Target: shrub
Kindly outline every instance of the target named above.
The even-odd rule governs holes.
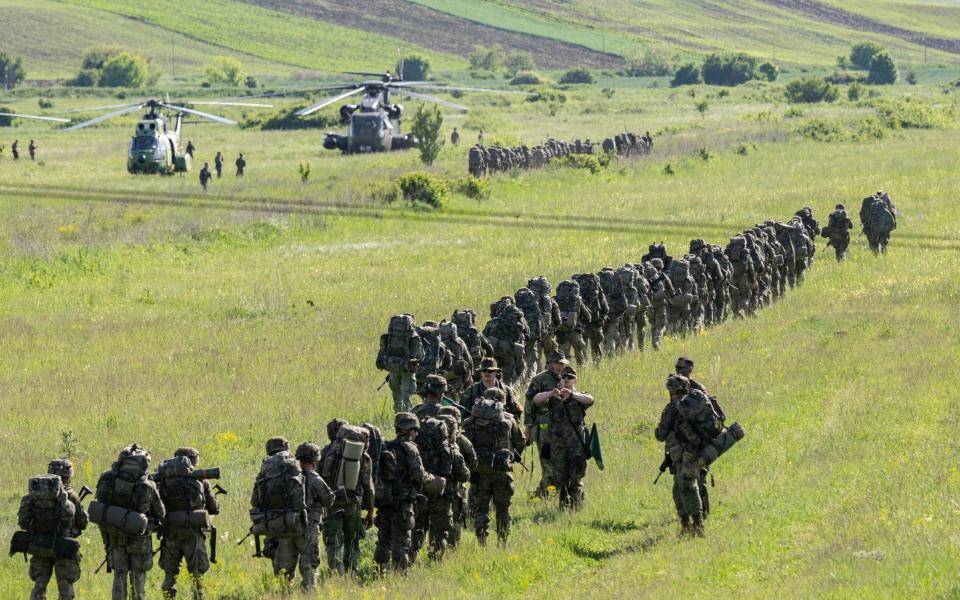
[[[439,154],[444,141],[441,135],[443,117],[438,106],[434,105],[429,107],[421,105],[414,116],[410,131],[418,141],[418,147],[423,164],[432,164]]]
[[[784,114],[784,118],[798,118],[803,116],[804,112],[800,108],[796,107],[790,107]]]
[[[419,54],[415,54],[404,57],[398,64],[396,71],[403,79],[413,81],[421,81],[427,79],[431,66],[428,58]]]
[[[560,167],[584,169],[588,170],[595,175],[602,173],[609,162],[609,158],[603,155],[571,154],[550,162]]]
[[[0,115],[0,127],[7,127],[11,126],[13,121],[14,117],[6,115]],[[13,114],[15,112],[12,108],[8,107],[0,106],[0,112],[9,113]]]
[[[673,175],[675,174],[675,170],[673,168],[671,163],[667,163],[663,169],[663,173],[666,175]]]
[[[895,63],[888,53],[884,51],[876,54],[870,63],[869,73],[867,81],[872,84],[879,85],[887,85],[895,83],[898,77],[898,71]]]
[[[695,104],[695,109],[701,114],[701,118],[705,118],[705,114],[709,108],[709,103],[705,100],[701,100]]]
[[[807,77],[801,79],[793,80],[786,86],[785,93],[788,101],[794,103],[834,102],[838,96],[838,88],[819,77]]]
[[[884,51],[884,48],[875,42],[865,41],[852,45],[849,57],[851,64],[856,68],[864,70],[869,69],[873,59],[876,55]]]
[[[520,71],[508,82],[512,85],[541,85],[549,82],[541,75],[533,71]]]
[[[41,109],[48,109],[53,108],[54,104],[52,100],[47,99],[43,98],[38,98],[38,107]]]
[[[704,161],[709,161],[713,155],[707,148],[701,147],[698,152],[699,157]]]
[[[580,67],[569,70],[563,74],[559,81],[561,84],[593,84],[596,80],[592,73],[584,67]]]
[[[865,90],[864,86],[857,82],[855,82],[849,86],[847,90],[847,96],[850,101],[858,101],[863,94]]]
[[[308,183],[311,171],[311,166],[309,162],[301,162],[299,166],[299,173],[302,185]]]
[[[247,75],[244,81],[244,87],[251,89],[257,88],[259,84],[256,78],[251,75]]]
[[[909,85],[916,85],[918,81],[916,72],[911,69],[906,73],[905,79]]]
[[[866,81],[866,76],[860,73],[839,73],[835,72],[832,74],[824,77],[824,80],[833,84],[841,84],[862,83]]]
[[[281,109],[266,117],[253,116],[249,117],[242,122],[241,127],[246,128],[258,127],[263,130],[287,130],[321,128],[328,128],[339,124],[339,118],[331,115],[320,113],[315,113],[307,117],[298,117],[295,113],[299,110],[306,107],[306,105],[298,105],[288,109]]]
[[[776,80],[780,73],[779,67],[769,62],[765,62],[758,67],[758,71],[766,80],[771,82]]]
[[[514,76],[523,71],[533,71],[537,66],[531,54],[527,52],[519,51],[508,53],[502,62],[508,74]]]
[[[2,77],[2,81],[0,81],[5,89],[11,89],[19,85],[25,79],[26,73],[23,66],[21,57],[12,57],[3,52],[0,52],[0,77]]]
[[[150,77],[149,65],[143,57],[127,52],[120,52],[109,57],[103,65],[99,78],[98,85],[102,87],[125,87],[138,88],[146,85]]]
[[[759,74],[756,59],[744,53],[733,53],[724,55],[712,54],[705,59],[701,69],[703,81],[708,84],[727,86],[736,86],[751,80],[759,78]]]
[[[444,181],[432,174],[420,171],[406,174],[397,179],[397,187],[400,197],[415,205],[425,205],[437,209],[443,209],[449,201],[449,189]]]
[[[454,184],[454,190],[458,193],[462,194],[467,197],[479,201],[489,198],[491,192],[489,180],[469,176],[468,177],[457,179]]]
[[[908,128],[927,129],[944,127],[952,120],[951,115],[941,110],[936,109],[923,102],[907,99],[898,99],[896,100],[881,100],[876,102],[876,108],[879,119],[887,127],[893,129],[904,129]]]
[[[468,55],[468,59],[471,69],[475,70],[494,71],[498,69],[502,64],[503,58],[503,49],[500,45],[496,44],[490,47],[479,45],[475,46],[474,50]]]
[[[677,87],[683,85],[694,85],[702,83],[700,68],[692,63],[686,63],[678,68],[674,74],[674,76],[670,83],[671,87]]]
[[[636,59],[628,60],[624,72],[625,75],[633,77],[656,76],[663,76],[670,75],[674,70],[672,59],[668,55],[652,50],[647,50],[642,57]]]
[[[235,58],[226,56],[216,56],[204,67],[204,73],[208,81],[212,84],[218,84],[237,87],[243,83],[245,76],[242,72],[242,65],[240,61]]]
[[[82,69],[75,77],[66,81],[64,85],[74,87],[93,87],[97,85],[100,75],[98,70],[90,69]]]

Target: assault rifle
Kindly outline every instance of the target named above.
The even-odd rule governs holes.
[[[255,548],[255,553],[252,557],[259,558],[263,557],[260,536],[253,534],[252,527],[245,536],[237,542],[238,546],[242,544],[248,538],[252,535],[254,536]]]
[[[653,483],[655,486],[659,479],[672,465],[672,459],[669,453],[665,453],[665,456],[659,468],[659,472]]]
[[[524,464],[522,455],[515,449],[513,449],[514,456],[518,459],[518,464],[522,467],[524,471],[530,472],[530,469]]]
[[[385,378],[384,380],[376,390],[376,392],[379,392],[389,381],[390,377],[389,373]]]
[[[215,526],[211,526],[210,531],[210,563],[217,563],[217,529]]]
[[[93,490],[87,486],[83,484],[78,494],[79,501],[83,501],[89,495],[93,494]]]
[[[218,484],[214,484],[213,488],[214,492],[214,495],[228,495],[229,492],[224,488]]]

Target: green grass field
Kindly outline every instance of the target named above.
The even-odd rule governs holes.
[[[876,259],[856,237],[848,261],[838,266],[822,248],[805,284],[752,320],[726,323],[698,337],[667,340],[661,353],[631,354],[582,369],[580,387],[598,398],[590,417],[604,431],[606,471],[588,468],[586,507],[572,516],[526,496],[536,483],[519,471],[510,548],[478,548],[472,536],[440,565],[419,564],[407,578],[369,579],[374,532],[364,541],[363,581],[324,579],[322,593],[386,597],[663,597],[677,594],[853,598],[957,596],[958,410],[953,393],[960,335],[957,313],[960,221],[956,120],[936,129],[890,131],[876,142],[822,143],[800,140],[792,131],[808,119],[863,119],[875,108],[846,101],[790,112],[777,86],[749,85],[720,98],[717,88],[675,89],[619,86],[611,99],[591,87],[566,91],[567,101],[554,105],[467,95],[473,113],[447,120],[471,137],[482,124],[488,139],[537,141],[550,136],[599,138],[624,129],[662,131],[649,159],[615,161],[602,175],[559,168],[499,176],[483,203],[458,196],[441,213],[381,204],[370,192],[420,165],[416,153],[344,157],[322,151],[320,132],[268,132],[188,125],[200,161],[243,151],[250,163],[242,183],[229,174],[201,196],[195,172],[185,177],[137,178],[125,174],[125,153],[132,120],[70,134],[33,123],[0,132],[0,292],[0,454],[8,458],[0,472],[0,543],[8,543],[26,479],[59,453],[70,453],[78,467],[77,484],[92,485],[122,447],[135,441],[151,449],[155,463],[183,444],[199,447],[204,465],[223,467],[228,495],[219,522],[222,558],[206,579],[211,598],[262,598],[275,592],[268,563],[250,558],[252,547],[234,545],[247,529],[247,496],[268,436],[323,442],[325,423],[334,416],[390,424],[390,400],[373,365],[378,337],[391,314],[409,310],[421,320],[448,316],[457,307],[472,307],[485,316],[490,302],[541,273],[555,283],[576,272],[637,261],[649,242],[663,240],[676,255],[696,236],[719,244],[752,223],[810,205],[822,222],[837,201],[857,209],[861,197],[883,187],[902,213],[887,256]],[[678,541],[668,480],[651,485],[663,452],[651,434],[665,400],[664,377],[680,353],[698,362],[697,376],[747,430],[747,438],[714,466],[713,508],[706,540]],[[84,570],[78,598],[102,598],[110,588],[110,577],[92,572],[103,556],[95,529],[83,535]],[[957,110],[957,94],[924,84],[884,89],[883,97],[915,96],[942,111]],[[30,588],[24,563],[16,556],[0,562],[0,597],[25,597]],[[466,174],[466,147],[446,148],[431,170],[449,180]],[[39,140],[41,163],[9,159],[12,138]],[[296,167],[309,160],[314,175],[301,185]],[[160,571],[149,577],[150,597],[159,597]],[[711,106],[702,118],[693,103],[705,97]],[[26,97],[14,105],[25,110],[37,101]]]

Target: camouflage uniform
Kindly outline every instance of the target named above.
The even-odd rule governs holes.
[[[374,509],[374,496],[372,459],[366,450],[361,457],[359,474],[356,488],[353,492],[335,490],[334,499],[328,515],[322,524],[323,539],[326,549],[328,567],[330,571],[342,574],[348,571],[356,571],[359,563],[358,543],[364,532],[364,523],[360,510],[364,510],[370,515]],[[320,453],[320,475],[330,489],[336,489],[341,459],[340,448],[336,441],[337,429],[331,430],[331,425],[346,424],[334,421],[328,424],[328,431],[331,441]]]
[[[387,371],[389,386],[393,399],[395,412],[407,411],[412,407],[411,396],[416,392],[417,386],[416,374],[425,355],[422,341],[416,333],[416,326],[412,315],[397,315],[391,319],[391,327],[380,339],[380,349],[377,356],[376,365],[378,369]],[[408,327],[402,332],[393,332],[394,321],[407,323]],[[397,347],[393,349],[391,341],[395,336]]]
[[[843,204],[838,204],[834,212],[830,215],[828,224],[821,233],[822,237],[828,238],[828,246],[832,246],[835,250],[836,260],[841,263],[845,258],[846,252],[850,242],[850,231],[853,227],[853,223],[849,218]]]
[[[162,521],[166,513],[155,484],[146,477],[146,469],[149,464],[149,453],[135,445],[123,450],[111,469],[100,475],[96,491],[96,499],[105,504],[123,507],[145,515],[155,524]],[[128,600],[128,576],[133,598],[137,600],[144,600],[146,575],[153,565],[153,551],[150,531],[141,536],[126,535],[109,528],[101,528],[106,547],[107,563],[114,575],[112,594],[113,600]],[[134,477],[130,467],[131,459],[144,461],[143,476]]]
[[[478,381],[466,389],[461,398],[460,404],[465,418],[469,417],[473,406],[478,399],[482,398],[487,389],[482,381]],[[505,393],[505,411],[513,415],[517,422],[520,422],[523,410],[516,399],[513,389],[511,387],[503,385],[499,380],[496,387]]]
[[[662,412],[660,420],[655,432],[655,439],[665,443],[667,455],[671,458],[670,472],[674,475],[673,497],[678,516],[684,533],[691,533],[698,528],[702,533],[703,521],[703,509],[701,496],[699,492],[700,474],[700,466],[697,461],[698,456],[677,430],[681,421],[678,404],[689,389],[689,379],[678,375],[669,375],[667,385],[670,395],[670,400]]]
[[[543,447],[551,443],[550,418],[550,410],[546,407],[538,407],[533,404],[533,397],[540,393],[557,388],[560,384],[560,376],[554,368],[555,363],[561,367],[569,364],[562,354],[555,353],[551,358],[548,368],[532,378],[526,392],[526,400],[524,408],[524,427],[532,433],[533,439],[537,446],[542,475],[535,494],[539,496],[546,496],[550,487],[556,487],[556,482],[551,461],[543,458]]]
[[[480,332],[475,325],[476,323],[476,313],[472,310],[468,309],[466,310],[455,310],[452,316],[452,321],[457,327],[457,335],[464,343],[468,349],[473,361],[474,366],[477,367],[484,358],[492,358],[494,355],[494,350],[491,344]]]
[[[684,335],[690,331],[691,318],[694,304],[698,298],[696,284],[689,273],[689,262],[685,259],[677,259],[672,261],[667,274],[672,284],[674,292],[667,304],[668,322],[668,328],[671,333]]]
[[[557,394],[548,399],[547,403],[539,408],[548,410],[550,427],[550,464],[558,491],[560,508],[579,508],[584,500],[583,478],[585,477],[587,456],[585,446],[587,432],[584,420],[589,405],[571,397],[563,399]],[[563,369],[563,377],[576,376],[575,370],[568,366]],[[569,388],[573,392],[579,394],[575,389]]]
[[[165,526],[161,543],[159,564],[166,574],[161,587],[165,595],[173,598],[177,596],[176,580],[180,570],[181,561],[186,561],[186,568],[193,578],[193,595],[195,599],[202,598],[202,576],[211,568],[206,545],[206,533],[191,529],[176,529]],[[183,499],[171,496],[165,479],[161,479],[157,489],[168,513],[177,511],[206,510],[210,516],[219,514],[219,504],[207,479],[195,483],[202,488],[203,507],[192,507],[183,503]],[[199,455],[198,450],[191,448],[179,448],[174,456],[188,458],[194,467],[198,465]]]
[[[491,306],[491,319],[484,328],[483,334],[489,341],[494,349],[494,356],[503,370],[503,382],[508,385],[522,378],[524,371],[524,364],[523,360],[526,342],[529,335],[529,329],[523,314],[513,303],[512,297],[505,297]]]
[[[452,396],[459,396],[465,387],[471,383],[474,369],[474,361],[469,348],[458,334],[458,328],[455,323],[443,321],[439,326],[442,341],[451,356],[450,367],[443,373],[448,384]]]
[[[621,327],[619,335],[624,347],[630,350],[634,350],[634,331],[640,308],[639,294],[636,282],[641,277],[635,270],[632,265],[624,265],[616,270],[626,301],[626,310],[621,321]]]
[[[438,417],[444,419],[451,434],[451,442],[454,443],[462,456],[467,469],[472,473],[477,467],[477,455],[471,442],[463,433],[460,426],[461,418],[460,409],[452,406],[445,406],[440,408]],[[452,506],[452,515],[453,527],[449,533],[448,544],[450,548],[455,548],[459,545],[462,535],[462,529],[466,523],[466,517],[470,512],[466,484],[462,482],[457,482]]]
[[[599,361],[603,356],[604,336],[603,332],[609,309],[606,299],[600,287],[599,277],[592,273],[574,274],[573,279],[579,284],[581,297],[584,305],[590,312],[590,321],[585,330],[585,337],[590,346],[591,354],[594,361]]]
[[[46,589],[51,578],[55,575],[60,600],[72,600],[74,596],[73,584],[79,580],[81,572],[81,556],[79,552],[75,558],[65,559],[48,558],[35,555],[30,556],[29,575],[34,584],[29,600],[43,600],[46,596]],[[66,459],[56,459],[48,464],[48,474],[60,476],[68,500],[74,511],[69,522],[64,521],[55,533],[77,539],[88,524],[88,516],[81,504],[79,497],[69,483],[74,473],[72,464]],[[31,532],[34,528],[31,522],[32,508],[28,503],[29,496],[25,496],[21,503],[18,519],[20,528]]]
[[[623,347],[622,331],[621,330],[623,318],[627,309],[627,300],[620,282],[619,277],[612,268],[606,267],[598,273],[602,292],[606,298],[609,310],[604,330],[604,352],[609,355],[614,353]]]
[[[548,357],[558,349],[556,337],[556,330],[560,323],[560,314],[559,307],[556,302],[551,296],[551,284],[544,276],[528,279],[528,288],[535,292],[539,297],[541,313],[543,317],[543,325],[541,331],[541,348],[544,358]]]
[[[644,276],[650,288],[651,304],[649,310],[649,319],[651,326],[651,344],[655,350],[659,350],[667,325],[667,306],[673,292],[672,283],[657,267],[657,262],[662,266],[662,260],[656,258],[646,264]]]
[[[516,422],[500,411],[498,404],[490,405],[491,397],[477,405],[472,415],[463,424],[464,434],[472,443],[477,452],[476,466],[472,469],[471,478],[470,506],[478,542],[485,545],[489,527],[489,508],[492,500],[496,513],[496,529],[498,541],[503,544],[509,535],[510,523],[509,507],[515,490],[513,482],[512,467],[515,458],[521,455],[525,447],[524,437]],[[498,416],[498,420],[489,419]]]
[[[404,571],[408,568],[412,531],[415,525],[413,505],[419,495],[423,485],[433,481],[433,477],[424,468],[417,447],[413,442],[419,428],[419,420],[411,413],[398,413],[395,417],[396,439],[386,444],[380,462],[380,471],[384,486],[388,486],[390,498],[379,503],[376,518],[378,536],[374,559],[380,571],[384,572],[390,563],[395,570]]]

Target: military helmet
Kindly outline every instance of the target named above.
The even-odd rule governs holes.
[[[443,416],[450,416],[455,418],[456,423],[460,424],[462,416],[460,411],[457,407],[453,406],[441,406],[438,410],[438,415]]]
[[[447,390],[447,381],[442,375],[432,374],[426,377],[423,387],[428,393],[441,394]]]
[[[418,417],[412,413],[408,412],[400,412],[395,415],[394,426],[396,430],[404,430],[419,429],[420,425]]]
[[[662,259],[658,257],[654,257],[648,262],[659,271],[664,269],[664,264]]]
[[[295,457],[298,461],[316,464],[318,462],[320,453],[321,450],[317,444],[310,442],[306,442],[301,444],[296,448]]]
[[[548,358],[548,363],[559,363],[565,365],[570,364],[562,350],[557,350],[552,352],[551,352]]]
[[[283,451],[289,451],[289,442],[283,437],[277,436],[279,437],[273,437],[267,440],[266,445],[266,452],[269,457]]]
[[[60,458],[52,460],[48,463],[47,472],[48,474],[55,475],[62,477],[74,477],[74,469],[72,463],[69,459]]]
[[[681,375],[671,374],[667,378],[666,385],[667,389],[672,392],[677,391],[685,391],[689,390],[690,382],[689,384],[689,379]]]
[[[426,328],[436,328],[438,324],[437,323],[436,321],[430,320],[425,320],[421,325],[421,327]]]
[[[337,436],[338,432],[343,425],[350,424],[347,420],[340,418],[333,418],[326,426],[326,430],[328,437],[331,442],[335,440]]]
[[[195,467],[198,464],[199,458],[199,452],[196,448],[188,447],[180,447],[175,451],[174,456],[177,457],[187,457]]]
[[[483,398],[491,399],[497,402],[502,403],[506,403],[506,395],[504,391],[498,388],[489,388],[483,393]]]
[[[835,210],[845,210],[845,205],[841,203],[840,203],[835,206]]]
[[[498,366],[496,359],[492,357],[486,357],[481,360],[480,367],[480,371],[493,371],[500,372],[501,370]]]
[[[438,414],[437,419],[441,420],[445,425],[448,434],[452,434],[458,430],[459,421],[456,416],[445,414]]]
[[[689,250],[692,253],[696,253],[703,249],[705,245],[704,239],[694,239],[690,241]]]

